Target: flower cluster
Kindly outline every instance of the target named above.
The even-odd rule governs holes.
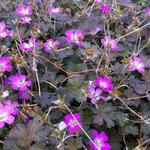
[[[92,99],[91,100],[92,105],[93,104],[97,104],[97,103],[100,99],[104,101],[108,100],[107,99],[106,97],[102,96],[103,91],[104,92],[108,92],[108,93],[112,90],[113,86],[110,78],[106,76],[105,77],[99,76],[94,82],[94,84],[90,85],[88,89],[88,95],[87,93],[88,98]],[[96,86],[99,88],[94,87]]]
[[[4,22],[0,22],[0,38],[5,38],[10,36],[11,34],[11,33],[7,28]]]
[[[14,122],[15,118],[15,117],[18,113],[18,108],[16,108],[20,105],[16,102],[14,102],[10,100],[6,100],[1,103],[0,104],[0,128],[4,127],[5,125],[5,123],[10,124],[12,124]]]
[[[17,9],[16,10],[16,14],[18,14],[19,15],[21,24],[27,24],[25,23],[30,24],[32,20],[31,18],[32,12],[32,8],[33,10],[32,6],[25,6],[25,5],[21,3],[22,4],[19,4]]]
[[[118,1],[94,0],[86,4],[86,0],[79,0],[71,2],[70,0],[60,1],[55,0],[51,1],[31,1],[25,0],[20,3],[13,1],[13,5],[2,13],[2,15],[9,10],[10,14],[2,16],[6,22],[0,20],[0,38],[1,42],[0,65],[0,128],[7,127],[3,130],[8,132],[7,125],[11,125],[15,120],[19,116],[14,128],[8,133],[9,137],[15,137],[16,140],[12,142],[13,138],[4,138],[4,147],[15,145],[16,149],[22,147],[29,149],[37,145],[38,141],[42,142],[40,144],[44,150],[50,147],[54,150],[59,142],[59,149],[68,149],[73,143],[77,149],[106,150],[111,150],[110,140],[113,148],[117,146],[121,149],[127,147],[134,150],[133,146],[140,147],[138,140],[143,142],[149,133],[144,133],[149,123],[149,118],[144,118],[144,129],[139,140],[137,135],[140,133],[140,127],[143,122],[136,124],[136,119],[145,117],[149,103],[149,94],[150,90],[149,83],[150,59],[148,49],[150,42],[148,34],[149,31],[150,7],[145,3],[128,0],[129,2]],[[19,141],[21,133],[24,138],[24,132],[34,128],[37,133],[29,142],[23,140]],[[30,123],[25,126],[20,122],[21,119]],[[18,122],[20,127],[18,132],[13,130],[17,130]],[[148,147],[148,144],[143,144],[142,148]],[[12,11],[15,7],[15,16],[13,16]],[[125,134],[127,142],[122,138]],[[9,21],[13,18],[17,18],[13,21]],[[32,138],[32,132],[28,135]],[[70,114],[65,114],[67,110]],[[133,133],[133,138],[129,137]],[[41,141],[43,134],[45,137]],[[108,138],[108,137],[116,139],[114,140]],[[2,132],[1,138],[4,133]],[[136,135],[133,131],[136,131]]]
[[[140,58],[141,57],[133,56],[135,57],[131,57],[129,61],[129,65],[128,66],[130,71],[135,71],[136,69],[139,73],[143,74],[145,71],[145,67],[143,63]]]
[[[105,132],[103,130],[99,135],[98,131],[94,130],[93,131],[93,140],[89,142],[90,147],[94,150],[110,150],[110,144],[106,143],[108,140],[108,138]],[[69,134],[70,133],[72,134],[80,131],[82,126],[80,114],[76,113],[74,114],[68,114],[65,116],[65,120],[63,124],[65,123],[66,124],[65,127],[68,127]],[[62,121],[61,124],[62,126]]]

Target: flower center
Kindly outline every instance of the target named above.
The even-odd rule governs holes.
[[[28,13],[28,9],[23,9],[22,12],[24,15],[28,15],[29,11]]]
[[[102,143],[101,142],[97,137],[94,141],[97,146],[99,149],[97,150],[101,150]]]
[[[6,120],[7,119],[8,113],[7,113],[2,110],[0,110],[0,122],[2,122]]]
[[[72,120],[70,120],[69,124],[72,128],[73,127],[78,124],[76,122],[73,118]]]
[[[112,46],[110,42],[108,42],[107,47],[107,48],[111,48]]]
[[[72,39],[76,42],[80,40],[83,40],[82,39],[81,36],[78,35],[74,33],[72,36]],[[81,38],[81,39],[80,39],[80,38]]]
[[[0,66],[0,70],[3,71],[5,66],[5,63],[1,63]]]
[[[102,81],[101,83],[100,81],[100,86],[106,88],[107,87],[107,83]]]
[[[25,80],[21,80],[23,81],[19,81],[18,80],[17,85],[20,87],[24,86],[25,82]]]
[[[48,45],[48,47],[54,49],[55,47],[55,46],[54,42],[50,42]]]

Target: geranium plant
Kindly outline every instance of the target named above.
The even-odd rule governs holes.
[[[0,3],[0,103],[0,149],[9,150],[115,150],[150,150],[150,47],[150,4],[148,0],[44,0],[19,0],[15,1],[9,0],[1,0]]]

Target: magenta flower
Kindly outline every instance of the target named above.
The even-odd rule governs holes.
[[[103,77],[99,76],[95,81],[95,84],[100,87],[103,91],[107,92],[111,92],[110,91],[113,87],[111,79],[107,76]]]
[[[26,17],[21,17],[20,19],[20,23],[23,24],[30,24],[32,20],[31,17],[25,16]]]
[[[12,108],[9,107],[6,106],[8,105],[2,105],[4,104],[0,103],[0,128],[3,128],[5,125],[5,123],[10,124],[12,124],[14,122],[15,118],[12,113],[14,111],[14,107],[13,109],[12,107],[13,110],[10,109]]]
[[[31,16],[32,14],[32,10],[33,10],[32,6],[26,6],[23,4],[19,4],[17,10],[16,8],[16,12],[20,17]]]
[[[0,74],[4,73],[6,71],[10,72],[12,69],[12,67],[10,63],[10,57],[0,57]]]
[[[30,52],[31,51],[35,49],[33,48],[37,48],[39,46],[39,42],[36,42],[34,38],[30,38],[27,44],[27,42],[20,43],[20,45],[19,46],[22,51]]]
[[[145,67],[143,63],[142,63],[140,58],[136,56],[132,57],[129,61],[129,65],[128,66],[130,71],[135,71],[136,69],[139,73],[143,74],[145,71]]]
[[[80,131],[80,127],[77,123],[76,121],[77,120],[79,122],[81,122],[80,114],[76,113],[74,114],[73,114],[76,119],[76,120],[73,118],[74,117],[70,114],[66,115],[65,117],[65,121],[64,121],[67,127],[68,127],[69,133],[73,134],[74,133]],[[81,123],[80,124],[81,126]]]
[[[92,99],[91,100],[92,105],[93,104],[97,104],[97,103],[100,99],[101,98],[102,90],[98,88],[98,89],[95,90],[95,87],[92,85],[90,85],[88,89],[88,98]]]
[[[30,98],[30,94],[28,90],[24,90],[26,91],[19,91],[18,96],[20,99],[28,101]]]
[[[106,36],[105,38],[101,40],[102,44],[104,48],[110,48],[115,51],[118,51],[119,50],[119,46],[117,45],[117,41],[112,39],[111,38],[110,36]]]
[[[27,77],[25,75],[19,74],[15,74],[17,75],[11,75],[9,78],[10,82],[11,80],[11,85],[12,89],[22,91],[24,91],[28,89],[27,87],[30,87],[32,83],[30,80],[26,80]]]
[[[74,31],[70,29],[66,31],[65,36],[66,34],[66,39],[69,44],[74,43],[78,46],[82,46],[83,45],[83,41],[82,43],[84,36],[83,31],[82,31],[79,29],[77,29],[74,33]]]
[[[149,18],[150,16],[150,7],[146,8],[146,14]]]
[[[55,14],[58,14],[62,12],[63,11],[61,7],[55,7],[51,5],[48,10],[48,12]]]
[[[7,99],[8,100],[5,100],[1,103],[6,106],[7,106],[7,108],[11,114],[16,115],[18,115],[19,112],[17,107],[19,106],[18,102]]]
[[[108,138],[105,132],[103,130],[99,135],[98,131],[94,130],[93,131],[92,133],[94,141],[95,144],[92,144],[94,143],[90,141],[89,146],[90,144],[90,147],[94,150],[110,150],[111,148],[110,144],[106,143],[108,140]]]
[[[4,22],[0,22],[0,38],[5,38],[10,36],[11,34],[11,33],[7,28]]]
[[[103,5],[100,5],[99,9],[104,13],[109,13],[111,10],[111,8],[107,6]]]
[[[55,41],[51,39],[47,40],[44,44],[44,48],[45,52],[50,53],[52,49],[57,49],[57,48],[59,45],[60,44],[58,40],[55,40]]]

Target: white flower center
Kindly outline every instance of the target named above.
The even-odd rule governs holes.
[[[55,47],[54,42],[49,42],[48,45],[49,48],[54,48]]]
[[[97,146],[99,149],[97,150],[101,150],[102,143],[101,142],[97,137],[94,141]]]
[[[23,13],[24,15],[28,15],[29,12],[28,9],[24,9],[20,12]]]
[[[106,88],[107,87],[107,83],[102,81],[100,82],[100,86]]]
[[[76,122],[73,118],[71,121],[70,119],[69,126],[73,127],[78,124]]]
[[[59,12],[59,8],[53,8],[52,12],[54,13],[58,13]]]
[[[23,81],[19,81],[18,80],[17,85],[20,87],[24,86],[25,82],[25,80],[21,80]]]
[[[0,110],[0,122],[1,122],[5,121],[8,117],[8,113],[2,110]]]
[[[6,64],[5,63],[1,63],[0,66],[0,71],[4,71],[3,70]]]
[[[74,34],[73,37],[75,41],[78,41],[79,39],[78,35]]]
[[[141,69],[142,65],[140,62],[139,65],[138,63],[136,67],[138,68],[136,69]]]

